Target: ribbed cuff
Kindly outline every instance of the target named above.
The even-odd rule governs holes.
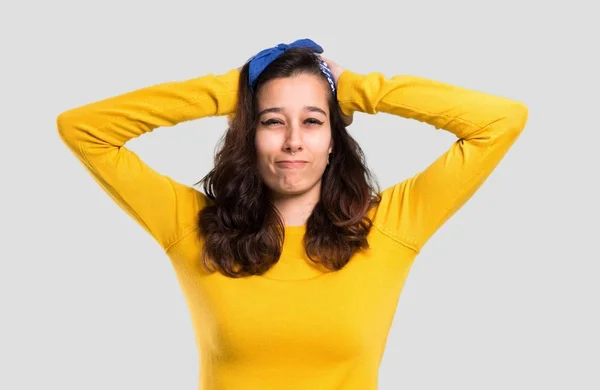
[[[357,93],[359,93],[360,88],[360,84],[366,76],[361,74],[356,73],[349,70],[344,70],[340,76],[339,76],[337,88],[337,98],[344,114],[349,116],[353,114],[354,112],[359,110],[357,103]]]

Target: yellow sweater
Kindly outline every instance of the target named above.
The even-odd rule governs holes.
[[[445,221],[471,197],[498,164],[524,128],[529,113],[523,103],[414,76],[396,76],[388,79],[378,72],[362,75],[347,70],[339,77],[338,98],[346,115],[358,111],[372,114],[384,112],[425,122],[455,134],[457,139],[446,152],[422,172],[383,191],[381,204],[370,213],[374,226],[369,236],[370,250],[354,256],[342,270],[331,273],[315,267],[306,257],[301,244],[304,227],[287,227],[282,258],[265,275],[234,279],[205,271],[199,263],[202,241],[198,235],[196,216],[207,200],[204,194],[156,172],[124,146],[127,141],[157,128],[204,117],[227,115],[235,110],[239,71],[234,69],[219,75],[210,74],[184,81],[163,83],[113,97],[64,112],[57,119],[59,133],[65,143],[107,193],[159,243],[171,261],[190,311],[200,358],[200,390],[272,389],[333,390],[375,390],[378,385],[378,369],[400,294],[413,261],[425,243]]]

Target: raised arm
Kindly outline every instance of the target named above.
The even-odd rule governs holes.
[[[134,153],[124,146],[127,141],[162,126],[173,126],[179,123],[204,117],[226,115],[234,112],[237,99],[239,71],[235,69],[221,75],[206,75],[184,81],[169,82],[147,87],[69,110],[59,115],[57,119],[58,130],[61,138],[92,176],[120,207],[133,218],[166,250],[183,234],[195,227],[196,215],[206,202],[205,195],[190,187],[176,182],[167,176],[158,173],[148,166]]]
[[[386,233],[418,252],[427,241],[477,190],[496,167],[523,130],[528,116],[527,107],[520,102],[415,76],[396,76],[388,79],[380,73],[361,75],[346,70],[341,75],[339,81],[338,99],[345,114],[351,115],[355,110],[371,114],[383,112],[427,123],[438,129],[443,129],[453,133],[458,138],[447,151],[423,171],[389,188],[382,192],[382,202],[373,215],[373,223]]]

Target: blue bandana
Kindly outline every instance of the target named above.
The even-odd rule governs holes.
[[[316,53],[323,53],[323,48],[310,39],[301,39],[289,44],[285,44],[281,43],[274,47],[262,50],[249,60],[249,84],[252,89],[254,89],[258,78],[268,65],[286,51],[292,48],[307,48]],[[329,83],[331,89],[334,95],[336,94],[334,78],[327,64],[318,56],[319,65],[322,71],[325,75]]]

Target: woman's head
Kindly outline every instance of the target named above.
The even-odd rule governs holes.
[[[297,75],[273,78],[261,85],[256,94],[256,117],[255,142],[258,172],[273,198],[292,195],[297,195],[309,192],[317,199],[320,191],[321,178],[327,166],[329,156],[333,150],[333,142],[330,118],[330,102],[331,91],[319,76],[311,73],[302,73]]]
[[[371,226],[365,213],[379,200],[360,147],[346,131],[343,115],[331,85],[321,69],[321,58],[306,48],[293,48],[286,51],[269,64],[250,86],[248,62],[241,68],[238,100],[235,114],[224,137],[222,145],[215,158],[215,168],[202,180],[206,194],[214,203],[201,212],[200,225],[205,244],[204,263],[213,265],[229,276],[240,276],[263,273],[278,260],[284,236],[283,222],[273,204],[277,198],[301,195],[307,195],[317,203],[307,221],[307,228],[304,240],[308,256],[333,270],[343,267],[354,252],[367,247],[366,236]]]
[[[253,88],[246,88],[244,107],[253,107],[244,113],[237,111],[236,116],[247,114],[253,125],[255,153],[258,172],[273,198],[310,192],[318,199],[321,180],[334,149],[334,138],[337,132],[343,131],[342,118],[335,96],[325,75],[321,69],[319,56],[307,49],[291,49],[273,61],[253,82]],[[242,70],[242,82],[246,85],[251,83],[246,81],[248,64]]]

